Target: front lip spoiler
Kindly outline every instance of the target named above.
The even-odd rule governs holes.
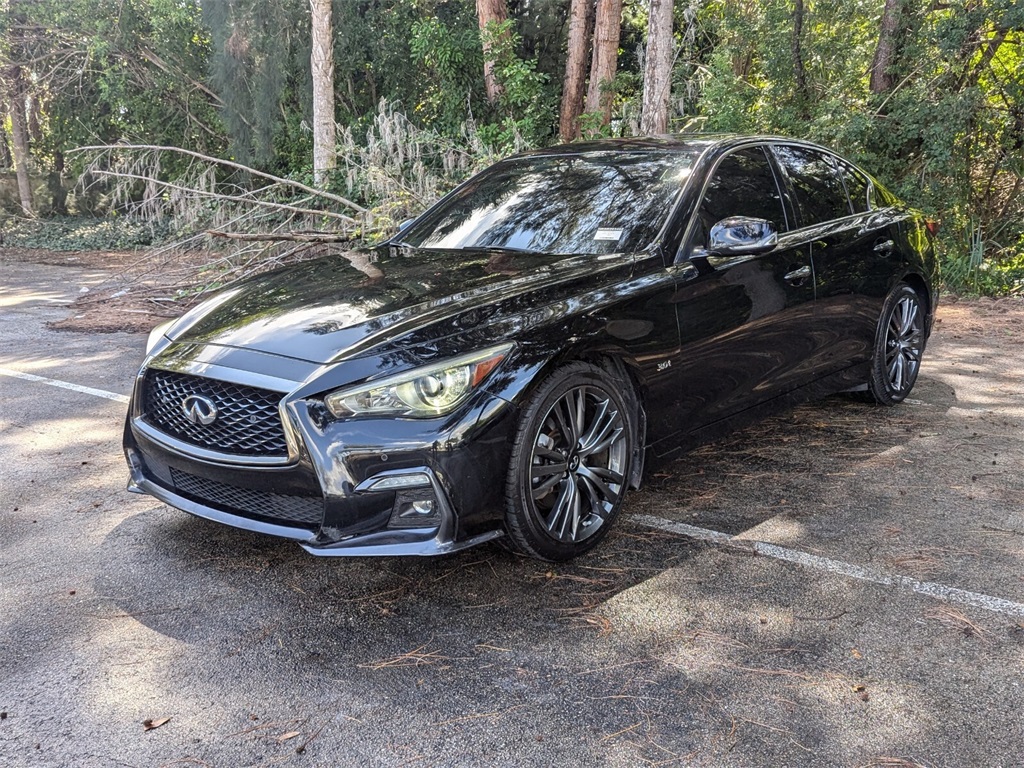
[[[504,531],[499,529],[487,532],[461,541],[453,541],[443,535],[443,528],[432,528],[428,529],[390,530],[355,537],[337,542],[320,545],[300,541],[300,546],[310,554],[318,556],[353,557],[402,556],[435,556],[457,552],[500,537],[504,535]]]
[[[455,552],[504,536],[504,530],[497,529],[460,541],[453,541],[447,525],[425,529],[396,529],[355,536],[339,541],[319,543],[316,535],[307,530],[257,521],[217,510],[193,501],[174,493],[133,471],[127,487],[130,492],[150,495],[162,502],[198,517],[234,527],[296,541],[308,554],[324,557],[438,556]]]

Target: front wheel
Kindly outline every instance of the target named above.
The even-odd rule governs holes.
[[[635,437],[636,414],[632,412],[629,385],[596,366],[583,362],[567,365],[554,372],[539,388],[524,411],[513,447],[507,484],[506,527],[516,549],[543,560],[566,561],[589,550],[602,541],[620,509],[628,482]]]
[[[924,308],[920,297],[914,289],[902,282],[894,289],[885,302],[876,335],[869,386],[870,393],[878,403],[891,406],[902,402],[909,394],[916,382],[925,345],[924,320]]]

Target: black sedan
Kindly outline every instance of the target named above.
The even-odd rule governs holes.
[[[577,556],[598,544],[620,512],[627,490],[641,484],[645,462],[672,454],[773,408],[828,393],[859,390],[883,405],[902,402],[915,383],[937,303],[931,222],[909,209],[866,173],[823,147],[777,138],[697,136],[573,144],[512,157],[471,178],[376,250],[330,255],[238,283],[153,334],[133,393],[124,438],[132,489],[204,518],[294,540],[316,555],[434,555],[501,538],[521,552],[555,562]]]

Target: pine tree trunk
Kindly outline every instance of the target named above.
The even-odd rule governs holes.
[[[13,161],[10,149],[10,141],[2,119],[0,119],[0,168],[7,169],[13,167]],[[0,118],[7,114],[6,103],[0,100]]]
[[[870,81],[869,86],[872,93],[879,94],[887,93],[893,88],[892,71],[897,54],[897,39],[902,11],[902,0],[885,0],[878,40],[870,70]]]
[[[336,128],[334,108],[334,74],[332,20],[332,0],[310,0],[312,20],[312,39],[311,68],[313,91],[313,163],[315,184],[319,187],[325,186],[329,178],[329,173],[336,165]]]
[[[644,83],[640,127],[641,134],[648,135],[662,134],[667,132],[673,55],[673,0],[651,0],[645,61]]]
[[[58,150],[53,153],[53,166],[47,177],[47,190],[52,200],[51,209],[53,214],[61,216],[67,215],[67,192],[63,185],[63,173],[65,169],[64,153]]]
[[[480,31],[484,33],[488,26],[494,24],[499,24],[508,20],[508,13],[506,0],[476,0],[476,4]],[[491,55],[493,45],[487,34],[483,34],[482,39],[484,55],[484,79],[488,102],[495,105],[503,92],[502,86],[497,82],[495,74],[495,62]]]
[[[34,216],[31,184],[28,171],[30,158],[27,125],[24,83],[20,66],[12,66],[9,71],[9,94],[7,99],[11,121],[12,143],[13,155],[21,206],[26,216]]]
[[[791,51],[798,96],[800,113],[805,119],[809,119],[810,93],[806,77],[806,73],[802,50],[802,44],[803,26],[805,18],[805,9],[803,0],[796,0],[793,15],[793,25],[791,39]]]
[[[560,110],[559,133],[560,139],[566,143],[580,137],[579,117],[583,110],[585,92],[587,59],[594,4],[594,0],[572,0],[568,33],[566,69]]]
[[[619,38],[621,29],[623,0],[598,0],[597,6],[593,50],[586,106],[586,111],[599,113],[601,117],[601,124],[606,125],[610,122],[613,94],[608,90],[616,75]]]

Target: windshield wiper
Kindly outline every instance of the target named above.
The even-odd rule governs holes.
[[[519,253],[545,253],[539,250],[508,246],[485,245],[483,246],[473,246],[473,248],[479,248],[483,250]]]

